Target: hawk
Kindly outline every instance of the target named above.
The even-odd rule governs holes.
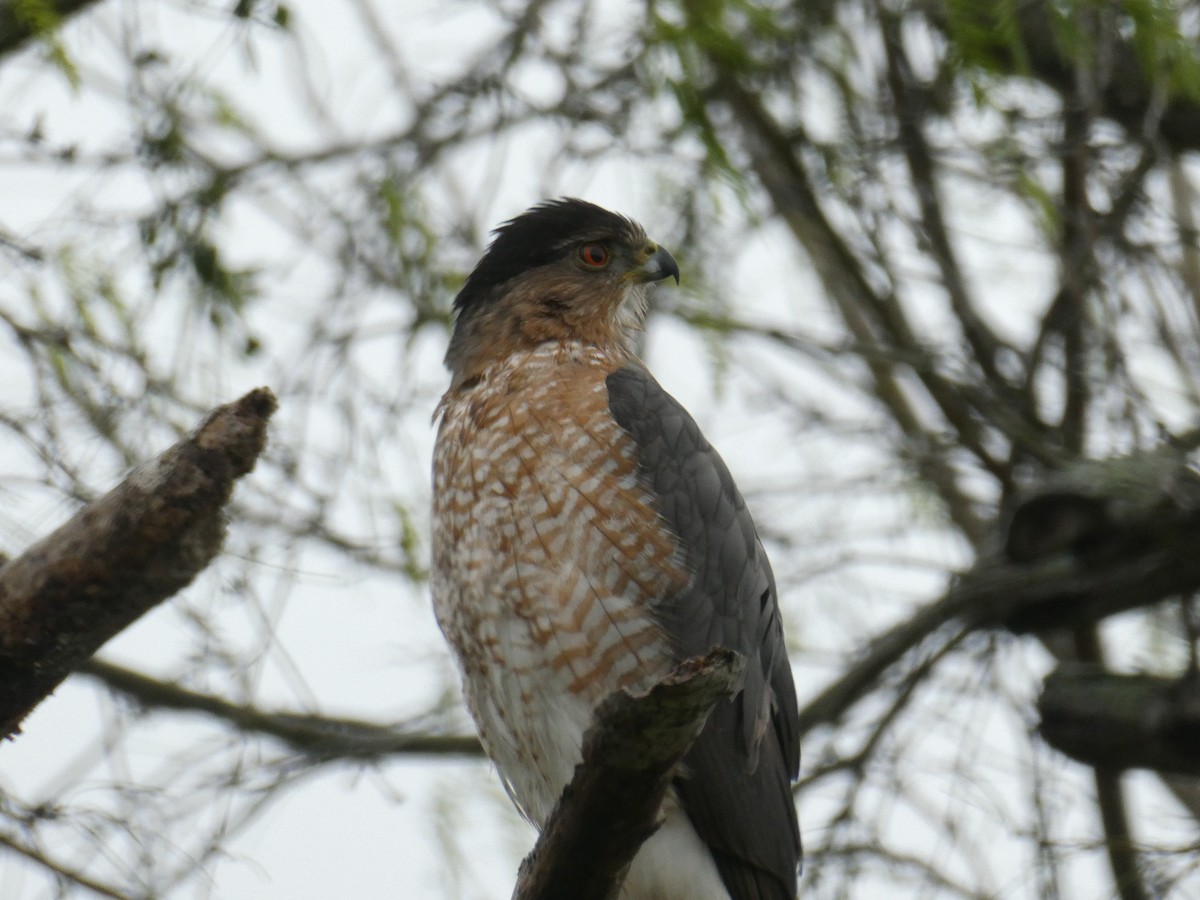
[[[660,386],[634,353],[634,337],[646,318],[647,286],[680,273],[673,257],[631,220],[576,198],[544,202],[502,225],[456,298],[456,324],[445,359],[452,380],[437,409],[438,433],[434,458],[432,591],[436,616],[461,668],[465,698],[486,749],[515,804],[538,827],[545,822],[581,757],[582,737],[599,702],[618,689],[646,690],[683,660],[718,646],[734,649],[747,660],[735,697],[719,703],[684,762],[664,807],[664,824],[642,847],[629,868],[622,895],[627,900],[789,900],[796,897],[801,844],[791,786],[799,766],[797,705],[771,569],[749,512],[724,463],[682,406]]]

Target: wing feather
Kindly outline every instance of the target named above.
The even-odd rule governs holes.
[[[644,368],[630,365],[611,373],[607,378],[610,412],[637,444],[640,477],[653,494],[660,516],[679,542],[693,576],[686,591],[659,600],[655,615],[673,640],[680,659],[702,654],[715,645],[730,648],[746,656],[746,670],[737,695],[719,704],[687,758],[676,788],[689,819],[710,849],[733,900],[794,900],[801,853],[799,830],[791,790],[799,765],[798,712],[792,676],[785,649],[773,574],[752,519],[728,469],[689,414]]]

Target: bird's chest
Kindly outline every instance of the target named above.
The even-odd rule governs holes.
[[[533,359],[509,373],[444,399],[434,467],[433,595],[437,617],[462,666],[467,699],[484,736],[523,805],[532,804],[516,782],[517,757],[562,756],[542,769],[569,769],[593,706],[615,689],[646,687],[669,669],[674,656],[655,617],[655,605],[687,584],[675,542],[665,530],[637,473],[636,446],[609,414],[604,366],[598,361]],[[513,765],[504,766],[505,755],[514,755]]]

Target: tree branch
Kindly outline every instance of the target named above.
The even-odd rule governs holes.
[[[801,734],[838,720],[856,701],[873,689],[884,672],[949,625],[936,646],[959,640],[970,631],[997,627],[1024,632],[1086,624],[1125,610],[1200,591],[1200,556],[1194,550],[1200,543],[1200,477],[1189,468],[1186,451],[1194,439],[1187,435],[1161,450],[1123,458],[1088,461],[1060,471],[1022,499],[1008,521],[1004,554],[988,555],[958,577],[941,598],[929,604],[872,641],[863,656],[846,667],[840,678],[800,710]]]
[[[1181,680],[1147,675],[1121,675],[1097,666],[1063,663],[1047,679],[1037,707],[1041,718],[1039,733],[1048,744],[1081,763],[1117,771],[1140,768],[1200,777],[1200,685],[1195,676]]]
[[[1075,55],[1060,45],[1061,28],[1056,26],[1055,17],[1061,14],[1045,0],[1012,4],[1006,0],[993,0],[989,3],[930,5],[931,20],[953,42],[958,29],[969,29],[978,42],[985,35],[993,36],[994,44],[976,49],[980,55],[987,51],[992,65],[1009,75],[1035,78],[1062,94],[1070,93],[1075,87]],[[1162,101],[1158,96],[1163,86],[1151,82],[1133,40],[1122,38],[1111,47],[1110,69],[1121,77],[1109,79],[1100,88],[1097,113],[1120,124],[1131,135],[1145,135],[1148,110],[1155,110],[1155,132],[1177,153],[1200,149],[1200,104],[1188,92],[1180,91]]]
[[[0,832],[0,847],[6,847],[11,851],[52,872],[61,880],[111,900],[131,900],[130,896],[111,886],[105,884],[52,859],[43,853],[7,834]]]
[[[584,737],[583,758],[545,826],[538,843],[522,865],[513,900],[608,900],[616,895],[630,862],[644,841],[652,835],[660,823],[662,803],[679,764],[701,730],[713,707],[732,692],[744,660],[730,650],[714,649],[705,656],[687,660],[645,694],[637,696],[622,691],[608,697],[596,711],[593,724]]]
[[[996,364],[1002,352],[1011,350],[978,314],[951,240],[942,210],[935,159],[923,132],[927,112],[922,89],[913,73],[903,44],[899,19],[880,3],[877,8],[887,65],[887,82],[894,101],[899,142],[906,161],[920,213],[921,230],[929,245],[929,256],[940,271],[943,287],[969,347],[987,382],[999,390],[1009,385]]]
[[[841,677],[799,711],[801,736],[819,726],[836,722],[860,699],[876,687],[881,675],[945,626],[953,626],[937,645],[959,641],[969,631],[1003,627],[1024,632],[1094,621],[1125,610],[1157,603],[1168,597],[1200,589],[1200,561],[1193,552],[1181,547],[1177,553],[1148,553],[1095,568],[1083,567],[1066,558],[1029,566],[1017,566],[989,559],[962,575],[944,595],[872,641],[861,658],[847,666]]]
[[[863,360],[872,378],[872,395],[883,405],[911,446],[922,474],[934,485],[950,517],[975,548],[982,545],[987,529],[964,491],[948,458],[931,445],[930,431],[894,372],[876,360],[876,354],[897,346],[913,353],[922,343],[914,336],[895,296],[881,294],[873,288],[854,253],[825,216],[803,163],[778,125],[753,93],[745,88],[732,73],[723,69],[720,60],[713,59],[715,96],[728,108],[756,175],[778,213],[805,250],[817,274],[857,344],[869,349]],[[991,461],[980,423],[962,396],[929,364],[912,368],[962,445],[984,463]]]
[[[0,0],[0,58],[21,48],[31,39],[48,34],[61,25],[66,19],[95,4],[96,0],[35,0],[31,3],[17,0]]]
[[[319,760],[371,760],[390,755],[483,755],[480,743],[475,736],[417,733],[363,721],[281,711],[262,710],[191,690],[97,659],[91,659],[83,664],[76,673],[101,683],[148,710],[171,710],[205,715],[230,725],[242,732],[281,740],[294,751]]]
[[[30,710],[109,639],[154,606],[187,585],[217,555],[226,532],[222,512],[237,479],[250,471],[265,444],[267,421],[278,405],[270,390],[258,388],[231,404],[216,408],[191,436],[176,444],[151,463],[136,470],[111,492],[84,507],[68,522],[0,569],[0,737],[12,736]]]
[[[1149,900],[1150,895],[1145,886],[1138,855],[1132,836],[1120,772],[1097,766],[1093,769],[1097,801],[1110,867],[1120,900]]]

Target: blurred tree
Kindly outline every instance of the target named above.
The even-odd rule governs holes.
[[[1150,897],[1200,890],[1200,783],[1186,761],[1196,758],[1197,492],[1189,455],[1200,442],[1200,262],[1195,211],[1200,115],[1200,7],[1170,0],[755,2],[748,0],[553,0],[444,4],[0,0],[0,441],[3,548],[13,554],[235,389],[269,383],[281,399],[268,452],[235,500],[228,550],[213,572],[101,653],[0,756],[0,893],[14,897],[77,892],[119,897],[229,895],[226,854],[266,805],[308,789],[309,775],[348,769],[399,789],[441,843],[438,895],[508,895],[472,858],[484,830],[399,773],[456,770],[454,801],[476,811],[489,776],[473,752],[424,599],[429,412],[444,380],[439,363],[452,297],[492,225],[541,197],[573,192],[636,215],[681,258],[686,290],[660,296],[645,348],[738,470],[778,570],[805,720],[803,780],[797,791],[807,855],[805,896]],[[1168,709],[1142,721],[1125,713],[1088,732],[1092,709]],[[38,771],[5,763],[28,745],[39,748]],[[1036,697],[1056,660],[1065,664],[1039,710]],[[705,358],[704,379],[688,364],[671,380],[671,361]],[[532,837],[501,851],[510,867]],[[1121,753],[1087,753],[1111,737]]]

